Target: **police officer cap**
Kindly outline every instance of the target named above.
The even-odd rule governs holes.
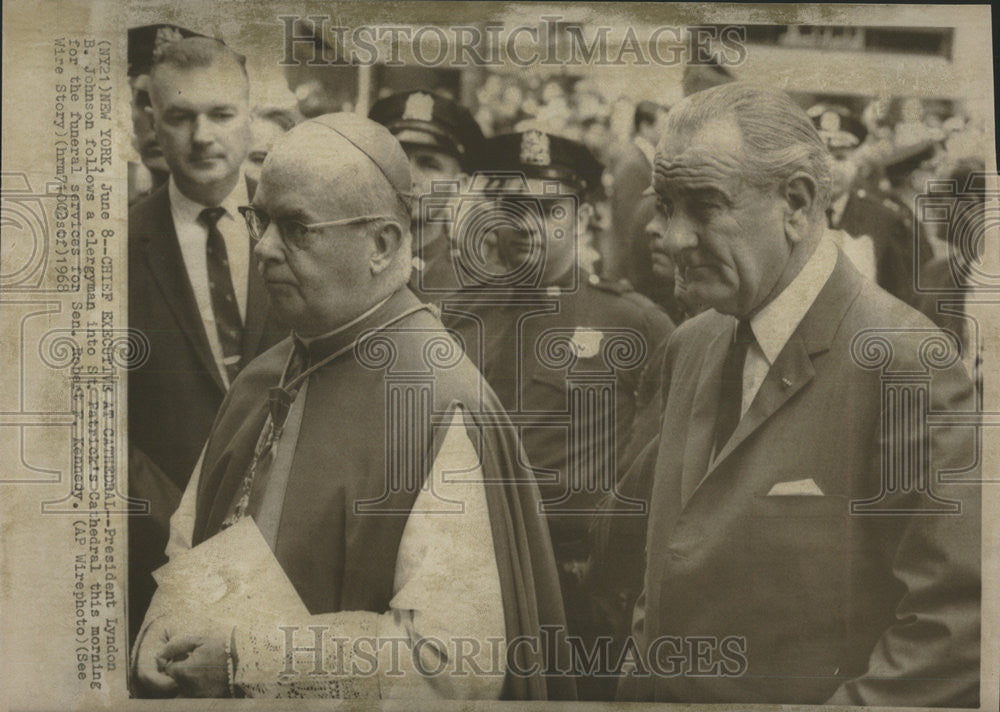
[[[530,130],[522,132],[501,135],[486,140],[484,151],[484,169],[492,171],[519,171],[527,177],[548,180],[559,180],[571,186],[579,193],[597,192],[601,186],[602,166],[587,146],[574,140],[537,130]]]
[[[868,132],[862,121],[851,110],[844,106],[831,103],[819,103],[810,108],[807,112],[820,136],[830,149],[844,149],[855,148],[863,142]]]
[[[471,173],[478,169],[479,157],[483,136],[481,129],[468,110],[453,100],[429,92],[416,90],[392,95],[377,101],[369,112],[369,118],[387,127],[402,144],[426,146],[441,151],[458,159],[464,171]]]
[[[150,73],[155,53],[158,49],[171,42],[192,37],[204,37],[201,34],[176,25],[162,23],[130,28],[128,32],[128,48],[127,52],[128,66],[128,77],[134,77]]]

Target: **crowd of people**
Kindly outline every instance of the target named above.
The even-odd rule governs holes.
[[[964,290],[946,234],[923,231],[911,210],[923,176],[933,173],[962,183],[984,168],[974,120],[927,123],[910,108],[893,128],[878,109],[859,113],[828,99],[805,108],[779,90],[738,81],[720,66],[692,68],[678,104],[635,103],[628,140],[614,141],[608,118],[616,111],[587,80],[532,86],[492,74],[468,106],[423,87],[384,96],[367,113],[333,112],[307,118],[292,108],[251,108],[244,58],[217,40],[159,25],[130,35],[136,145],[148,176],[129,211],[129,323],[149,338],[149,358],[129,375],[129,494],[150,501],[150,515],[130,522],[129,608],[133,691],[137,696],[560,699],[975,706],[979,695],[980,528],[974,433],[968,428],[891,427],[879,372],[858,355],[857,336],[877,331],[899,371],[926,371],[926,354],[912,340],[950,332],[955,358],[939,357],[927,405],[934,412],[974,413],[973,341],[954,311],[942,315],[917,278]],[[279,620],[255,604],[222,624],[177,576],[205,543],[241,529],[251,519],[301,601],[301,612]],[[916,473],[899,451],[932,453]],[[966,473],[961,482],[935,479],[938,470]]]

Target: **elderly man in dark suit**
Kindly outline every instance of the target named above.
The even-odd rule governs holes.
[[[929,427],[923,418],[958,413],[974,424],[973,387],[951,343],[921,315],[863,278],[825,234],[824,212],[831,192],[827,150],[805,113],[782,92],[735,82],[693,95],[674,107],[654,162],[653,182],[681,286],[712,307],[675,330],[664,359],[662,426],[656,454],[636,461],[654,468],[644,590],[635,608],[635,665],[620,682],[619,698],[695,702],[960,706],[978,705],[980,658],[980,505],[974,426]]]
[[[161,556],[168,536],[164,523],[176,507],[229,385],[242,366],[281,335],[265,323],[267,295],[253,262],[246,226],[237,208],[248,203],[248,188],[241,171],[250,141],[249,87],[243,58],[215,39],[192,37],[165,44],[154,57],[149,86],[156,135],[170,168],[170,180],[129,211],[129,326],[142,332],[149,342],[148,359],[129,376],[130,495],[150,501],[150,518],[135,518],[130,525],[130,618],[133,637],[152,592],[151,571],[166,560]]]

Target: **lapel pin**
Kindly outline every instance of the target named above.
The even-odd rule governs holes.
[[[790,387],[792,384],[792,380],[787,377],[782,377],[781,380],[782,385],[786,388]]]

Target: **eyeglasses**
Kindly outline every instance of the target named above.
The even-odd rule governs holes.
[[[307,224],[293,218],[279,218],[273,221],[277,227],[280,237],[285,244],[295,249],[305,249],[308,245],[308,234],[322,228],[386,220],[398,224],[396,219],[387,215],[366,215],[336,220],[319,222]],[[266,213],[251,206],[240,206],[238,209],[245,219],[251,240],[256,243],[263,239],[264,234],[272,221],[271,217]]]

